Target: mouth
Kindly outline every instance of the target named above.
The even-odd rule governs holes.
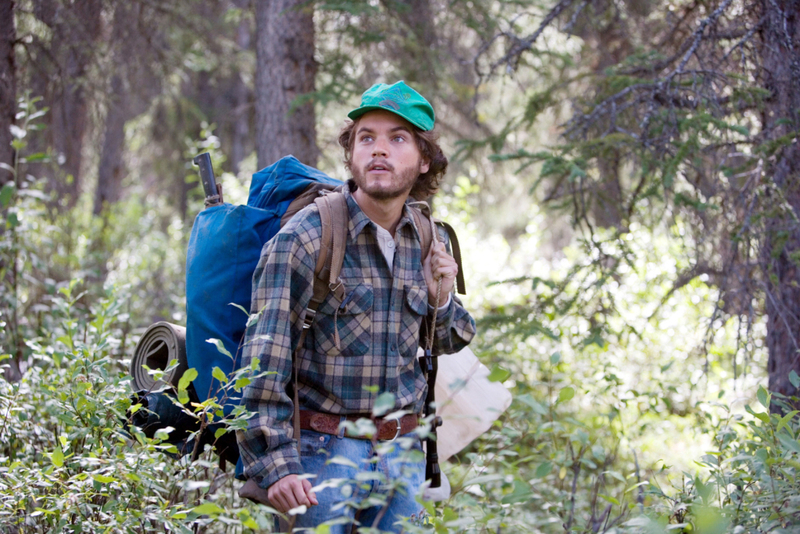
[[[371,162],[367,167],[367,172],[389,172],[393,171],[393,167],[389,164],[385,162]]]

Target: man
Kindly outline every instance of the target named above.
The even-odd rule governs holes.
[[[423,263],[419,233],[405,203],[411,197],[422,200],[435,193],[448,164],[432,133],[435,117],[431,104],[402,81],[391,85],[377,84],[364,93],[361,106],[348,113],[350,120],[339,137],[352,178],[344,191],[349,213],[348,236],[341,276],[346,296],[340,301],[332,291],[320,306],[295,364],[301,410],[301,459],[292,438],[293,403],[286,389],[292,382],[292,354],[300,338],[303,315],[312,295],[314,271],[321,235],[319,212],[313,204],[296,215],[266,246],[254,275],[252,311],[262,313],[246,334],[243,366],[260,357],[261,369],[273,373],[254,380],[244,391],[242,402],[249,411],[258,412],[238,435],[246,476],[267,490],[270,504],[282,513],[305,504],[309,511],[297,517],[296,527],[312,527],[334,518],[355,519],[352,507],[334,505],[346,499],[360,502],[387,489],[379,484],[312,491],[312,482],[300,475],[313,475],[313,486],[334,478],[355,478],[357,471],[380,471],[389,480],[403,480],[404,490],[388,492],[388,509],[378,506],[362,511],[357,521],[386,530],[396,530],[398,519],[422,512],[414,497],[424,480],[424,459],[410,466],[396,461],[399,450],[373,463],[375,443],[347,435],[341,422],[369,416],[377,395],[390,391],[396,398],[394,409],[422,414],[427,384],[416,356],[426,324],[436,315],[434,354],[453,353],[467,345],[475,333],[475,323],[457,299],[451,295],[458,267],[442,243],[435,243]],[[404,433],[416,427],[416,416],[408,415]],[[351,463],[326,463],[333,456],[345,456]],[[350,525],[334,525],[330,532],[349,532]],[[399,424],[378,420],[378,426],[394,430]]]

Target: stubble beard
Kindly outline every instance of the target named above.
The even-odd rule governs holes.
[[[383,201],[392,200],[404,196],[408,196],[419,176],[419,164],[415,167],[413,166],[406,169],[397,175],[394,170],[391,171],[393,175],[390,185],[387,187],[371,187],[366,180],[366,170],[371,163],[361,169],[353,167],[351,170],[353,178],[358,188],[362,190],[366,195],[378,201]]]

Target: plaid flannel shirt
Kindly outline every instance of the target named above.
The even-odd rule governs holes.
[[[339,415],[369,413],[377,396],[382,392],[392,392],[396,398],[395,408],[421,413],[428,386],[416,356],[421,334],[429,320],[428,291],[423,275],[420,239],[412,218],[405,209],[397,230],[398,240],[392,273],[377,243],[375,224],[363,213],[349,192],[345,191],[349,213],[346,253],[341,276],[347,290],[342,303],[331,293],[320,306],[297,362],[299,399],[303,408]],[[251,313],[261,312],[259,319],[246,331],[243,358],[243,366],[249,365],[253,358],[260,358],[260,370],[272,373],[256,379],[244,389],[242,401],[247,410],[257,414],[248,421],[247,429],[237,432],[246,477],[255,479],[263,489],[289,474],[303,474],[292,435],[293,403],[286,390],[292,379],[292,353],[300,339],[303,314],[313,293],[314,270],[321,239],[320,216],[314,204],[297,214],[265,247],[254,274]],[[475,323],[457,298],[452,298],[446,310],[438,312],[433,354],[454,353],[466,346],[475,334]]]

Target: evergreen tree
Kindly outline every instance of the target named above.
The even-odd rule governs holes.
[[[586,244],[599,252],[593,266],[608,281],[625,262],[624,236],[631,224],[686,227],[687,267],[675,277],[671,293],[704,274],[721,291],[711,320],[733,318],[741,322],[748,337],[760,313],[767,313],[770,389],[786,395],[798,395],[788,376],[791,369],[800,373],[800,361],[797,357],[800,334],[800,221],[800,161],[796,144],[800,103],[797,36],[800,32],[797,1],[748,3],[723,0],[715,2],[649,3],[560,0],[542,19],[540,26],[524,36],[516,26],[497,36],[498,46],[484,50],[480,58],[491,77],[503,69],[518,78],[533,68],[561,74],[546,89],[528,91],[525,116],[513,125],[517,129],[535,128],[537,116],[568,98],[572,115],[563,126],[562,145],[545,152],[516,151],[497,158],[541,166],[537,183],[545,202],[570,211],[576,227],[586,234]],[[556,29],[583,38],[579,68],[561,69],[562,57],[549,53],[541,37],[546,30]],[[596,302],[586,306],[586,315],[594,320],[614,312]],[[609,244],[619,245],[619,255],[605,253]]]

